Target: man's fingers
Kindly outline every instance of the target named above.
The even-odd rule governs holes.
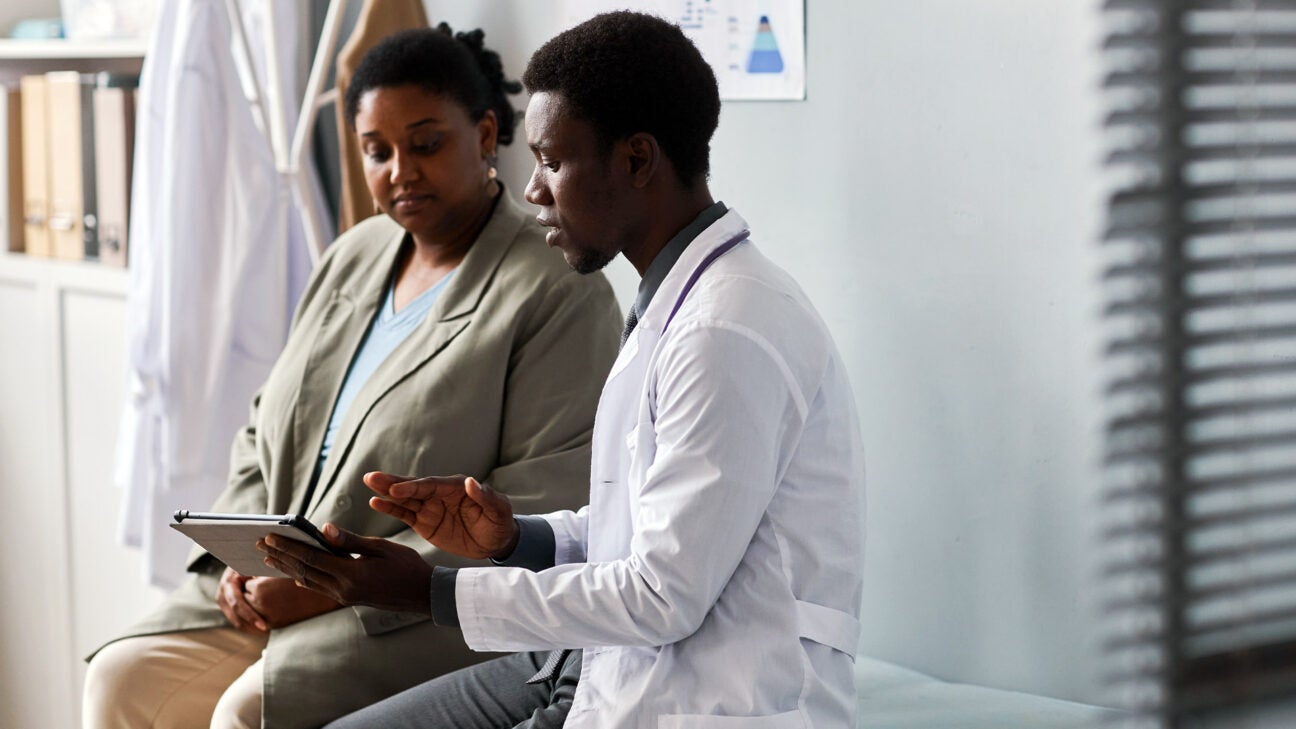
[[[465,480],[465,490],[470,499],[479,505],[490,520],[494,522],[502,522],[512,518],[511,504],[506,497],[490,488],[487,484],[481,483],[470,477]]]
[[[379,494],[387,495],[391,486],[398,483],[410,481],[415,479],[410,477],[398,476],[378,471],[374,471],[365,474],[362,478],[363,483],[369,488]]]
[[[468,496],[488,513],[494,513],[497,509],[499,496],[486,485],[470,477],[465,479],[464,488]]]
[[[461,493],[465,483],[465,476],[452,476],[450,477],[430,477],[393,483],[387,489],[387,495],[395,499],[411,499],[424,500],[436,497],[446,497]]]
[[[291,538],[273,534],[270,534],[257,542],[257,548],[264,552],[278,552],[309,564],[315,564],[325,559],[341,559],[325,551]]]
[[[408,502],[395,502],[386,500],[379,497],[372,497],[369,502],[370,507],[376,511],[383,513],[396,518],[404,522],[408,525],[413,526],[417,523],[418,516],[416,511],[401,505]]]
[[[290,558],[280,558],[270,553],[262,560],[265,564],[289,576],[298,586],[333,596],[334,592],[330,587],[332,580],[331,575],[301,561]],[[329,584],[325,583],[326,579]]]
[[[333,544],[352,553],[367,556],[374,556],[383,553],[386,540],[362,536],[341,528],[332,523],[326,523],[322,528],[323,535]]]
[[[263,561],[294,580],[318,586],[327,586],[334,581],[332,570],[326,568],[331,561],[344,559],[284,537],[268,535],[263,539],[258,541],[257,548],[267,555]]]

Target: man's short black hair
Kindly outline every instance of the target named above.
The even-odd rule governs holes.
[[[446,96],[463,106],[473,122],[479,121],[488,109],[495,112],[498,127],[497,142],[505,146],[512,140],[516,114],[507,96],[522,91],[516,80],[506,80],[499,55],[483,46],[484,33],[479,29],[454,34],[448,24],[442,23],[435,29],[427,28],[400,31],[385,38],[366,53],[354,72],[344,100],[347,122],[354,128],[361,98],[370,90],[408,85],[418,86],[428,91]]]
[[[529,93],[550,92],[560,96],[575,115],[591,124],[605,147],[640,131],[653,135],[686,187],[690,187],[709,173],[709,143],[719,121],[720,103],[715,74],[690,39],[675,25],[651,15],[624,11],[601,14],[554,37],[533,54],[522,79]]]

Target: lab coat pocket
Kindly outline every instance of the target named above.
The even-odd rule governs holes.
[[[658,729],[805,729],[808,725],[803,714],[799,709],[778,714],[762,716],[723,716],[701,715],[663,715],[658,718]]]
[[[625,438],[629,459],[629,467],[628,472],[631,476],[633,482],[642,483],[642,477],[655,458],[656,452],[655,424],[650,420],[639,421],[635,427]]]

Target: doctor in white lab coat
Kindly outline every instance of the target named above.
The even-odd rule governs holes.
[[[336,722],[329,727],[569,727],[615,729],[854,727],[858,706],[853,677],[861,592],[863,463],[853,398],[841,359],[822,320],[796,283],[760,253],[740,215],[713,201],[706,185],[707,143],[717,123],[719,103],[712,71],[678,28],[652,16],[618,12],[596,18],[553,39],[536,53],[523,79],[533,95],[526,115],[527,139],[538,162],[526,195],[552,230],[549,239],[578,271],[596,270],[620,252],[644,275],[623,346],[603,389],[595,422],[589,505],[579,511],[514,518],[507,498],[471,479],[368,476],[374,508],[402,519],[440,548],[472,557],[491,557],[506,566],[402,572],[390,567],[402,547],[325,527],[333,540],[362,556],[352,561],[272,537],[261,545],[271,563],[339,600],[430,612],[440,624],[458,625],[473,650],[523,652],[432,681]],[[573,699],[552,664],[542,667],[530,689],[518,689],[542,660],[550,649],[584,649]],[[635,89],[628,113],[607,96]],[[618,112],[636,126],[617,130]]]

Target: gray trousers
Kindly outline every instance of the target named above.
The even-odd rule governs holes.
[[[575,650],[570,653],[553,681],[529,685],[524,683],[539,670],[549,656],[548,652],[519,653],[492,660],[445,675],[417,686],[328,724],[325,729],[534,729],[559,729],[565,723],[581,670],[581,651]]]

